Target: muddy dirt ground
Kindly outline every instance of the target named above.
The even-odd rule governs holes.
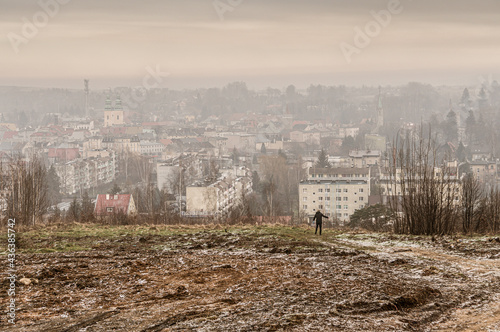
[[[500,331],[500,239],[495,237],[451,238],[412,237],[326,229],[322,236],[316,236],[313,229],[305,227],[247,226],[225,228],[220,226],[193,227],[129,226],[116,227],[73,225],[41,229],[19,234],[17,254],[17,322],[14,327],[6,322],[8,280],[3,276],[2,285],[0,330],[9,331],[318,331]],[[2,260],[6,261],[5,244],[1,244]]]

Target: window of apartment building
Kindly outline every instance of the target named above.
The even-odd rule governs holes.
[[[337,193],[341,193],[343,191],[339,188],[337,188],[336,191]]]
[[[344,210],[348,210],[348,205],[344,205]]]
[[[109,213],[112,213],[113,211],[113,207],[107,207],[106,211]]]
[[[342,199],[342,197],[338,196],[340,197],[336,197],[336,201],[341,201]]]
[[[345,201],[348,201],[348,197],[343,197],[344,202]]]
[[[109,120],[109,115],[107,115],[107,120]]]
[[[359,192],[363,193],[361,192],[364,192],[364,190],[365,189],[361,188],[360,187]]]
[[[307,193],[307,188],[303,188],[302,192],[305,193]]]
[[[323,189],[318,189],[318,192],[322,193],[323,191]]]
[[[323,200],[323,197],[318,197],[318,200],[321,201]]]
[[[328,194],[330,192],[330,188],[328,188],[325,190]]]
[[[330,197],[325,197],[325,200],[330,201]]]
[[[119,115],[117,115],[117,120],[119,120]]]
[[[307,201],[307,197],[303,197],[303,201]]]
[[[348,191],[347,187],[346,189],[345,187],[343,190],[344,193],[347,193]]]
[[[307,205],[303,205],[303,209],[306,210],[307,209]]]
[[[364,197],[359,197],[359,201],[363,201],[364,199]]]
[[[319,205],[318,208],[319,209],[323,209],[323,205]]]
[[[344,213],[344,217],[349,217],[349,214],[348,213]]]
[[[340,205],[336,205],[337,210],[338,209],[341,209],[343,207]]]

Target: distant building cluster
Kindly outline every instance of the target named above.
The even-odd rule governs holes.
[[[117,181],[122,186],[120,196],[98,196],[100,216],[117,210],[117,205],[130,198],[122,197],[123,193],[130,195],[133,188],[155,188],[153,202],[162,193],[169,196],[167,200],[177,212],[191,216],[220,216],[240,207],[252,193],[260,197],[253,213],[264,215],[302,216],[311,219],[317,210],[345,224],[356,211],[375,203],[387,203],[388,199],[402,194],[402,190],[390,182],[399,180],[401,170],[389,174],[389,167],[396,158],[393,137],[388,140],[390,129],[397,139],[419,136],[415,124],[400,120],[394,128],[388,128],[389,117],[384,117],[381,90],[369,105],[371,116],[357,121],[340,121],[328,112],[331,106],[321,102],[299,104],[275,99],[271,89],[258,97],[274,99],[262,110],[253,110],[236,105],[224,105],[214,91],[205,91],[211,107],[200,106],[200,94],[187,95],[174,101],[164,102],[169,92],[153,89],[141,108],[130,109],[122,100],[127,100],[130,90],[118,88],[113,92],[100,93],[97,108],[89,108],[90,98],[87,91],[84,117],[60,111],[45,114],[43,123],[34,128],[0,120],[0,160],[3,169],[19,156],[26,159],[32,154],[39,154],[48,168],[53,167],[60,181],[60,190],[66,199],[88,192],[100,195]],[[449,169],[450,192],[456,193],[465,172],[473,174],[482,184],[496,187],[500,180],[498,162],[491,147],[478,145],[471,130],[478,136],[480,132],[477,127],[467,126],[462,112],[451,131],[439,133],[440,144],[437,152],[442,160],[442,165],[435,165],[435,175],[442,169]],[[144,204],[137,199],[137,207],[126,211],[145,209]],[[448,117],[453,125],[455,112],[451,108]],[[233,91],[235,101],[242,100],[242,95]],[[294,99],[298,94],[291,88],[289,98]],[[291,113],[290,105],[302,109]],[[458,203],[462,197],[457,193],[454,197]],[[325,158],[318,164],[319,156],[323,153]],[[467,152],[461,142],[466,141]],[[360,107],[367,107],[364,101]]]

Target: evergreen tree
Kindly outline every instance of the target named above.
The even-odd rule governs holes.
[[[479,94],[477,102],[480,110],[485,110],[487,106],[488,102],[488,98],[485,90],[484,87],[482,87]]]
[[[28,124],[28,118],[25,112],[23,111],[19,113],[18,120],[18,124],[20,128],[25,128]]]
[[[260,179],[259,175],[257,171],[253,171],[252,174],[252,188],[254,192],[256,192],[260,191]]]
[[[240,162],[239,161],[240,156],[238,151],[235,146],[233,149],[233,150],[231,158],[232,158],[234,164],[236,165]]]
[[[328,160],[328,158],[324,149],[322,149],[318,157],[318,159],[315,165],[315,167],[320,168],[327,168],[331,167],[331,165]]]
[[[116,182],[115,182],[113,188],[110,190],[109,194],[114,195],[118,194],[120,193],[122,189],[120,188]]]
[[[88,221],[92,219],[94,209],[94,205],[91,200],[87,191],[86,190],[83,194],[82,199],[81,210],[81,214],[84,221]]]
[[[264,143],[262,143],[261,148],[261,152],[262,154],[266,154],[267,152],[267,150]]]
[[[61,199],[60,186],[60,180],[58,175],[53,166],[51,166],[48,171],[47,174],[47,190],[48,198],[50,202],[51,205],[55,205],[59,203],[60,203]]]
[[[342,142],[341,148],[343,153],[347,155],[350,151],[355,149],[356,147],[356,143],[353,137],[351,136],[346,136]]]
[[[456,151],[456,158],[457,158],[459,162],[463,162],[466,160],[467,154],[466,156],[466,151],[465,147],[461,141],[460,141],[459,145]]]
[[[469,110],[470,106],[470,97],[469,90],[466,88],[465,88],[462,95],[461,100],[461,104],[462,108],[464,111]]]
[[[73,200],[70,204],[68,211],[68,217],[73,221],[79,221],[80,219],[81,206],[80,205],[75,196]]]
[[[466,120],[466,126],[465,128],[468,141],[469,146],[473,141],[474,139],[474,134],[476,126],[476,121],[475,116],[473,111],[469,111],[469,115]]]
[[[350,218],[350,223],[347,225],[350,227],[361,227],[371,231],[386,231],[390,230],[389,223],[394,215],[387,206],[380,204],[376,204],[355,211],[353,215]]]
[[[278,154],[280,156],[286,160],[287,160],[287,155],[281,150],[283,149],[279,149]]]
[[[453,142],[457,140],[458,138],[458,132],[456,114],[453,110],[450,110],[447,116],[444,127],[443,128],[444,135],[447,142]]]

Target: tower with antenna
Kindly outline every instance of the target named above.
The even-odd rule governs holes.
[[[85,116],[88,120],[89,116],[89,81],[88,79],[84,79],[84,83],[85,99]]]
[[[382,104],[381,92],[381,88],[379,85],[379,90],[377,106],[376,125],[372,130],[372,134],[379,134],[379,133],[381,129],[384,125],[384,114]]]
[[[379,86],[378,104],[377,107],[377,128],[380,129],[384,124],[384,116],[382,104],[381,93],[381,87]]]

